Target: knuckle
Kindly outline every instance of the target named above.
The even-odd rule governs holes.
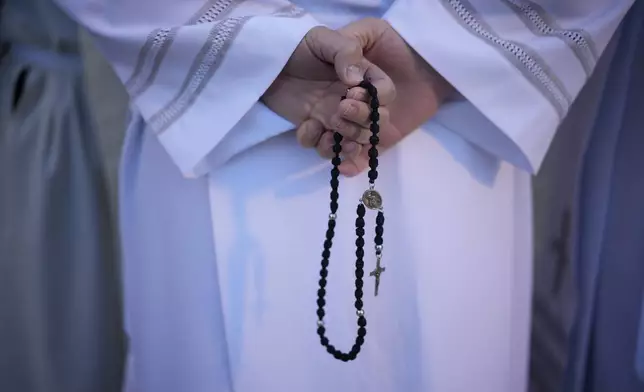
[[[347,51],[351,53],[362,52],[362,48],[358,40],[354,38],[350,38],[346,40],[346,47]]]

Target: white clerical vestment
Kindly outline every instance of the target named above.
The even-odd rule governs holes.
[[[130,340],[127,392],[330,392],[412,392],[514,392],[526,390],[531,280],[531,233],[530,174],[538,168],[560,122],[587,79],[632,0],[527,1],[521,0],[298,0],[137,0],[58,0],[65,8],[94,33],[99,47],[118,73],[132,98],[132,114],[123,160],[121,189],[126,327]],[[316,333],[316,298],[320,258],[329,208],[329,163],[297,145],[291,125],[258,102],[307,31],[320,23],[334,28],[367,15],[387,19],[403,38],[462,94],[462,99],[445,105],[432,120],[381,156],[378,183],[386,208],[383,272],[378,298],[371,295],[373,281],[365,282],[366,342],[356,362],[338,362],[323,349]],[[355,207],[367,183],[366,174],[341,180],[338,220],[327,286],[326,326],[328,339],[341,350],[349,350],[357,332],[354,298]],[[375,267],[374,256],[367,256],[365,269]]]

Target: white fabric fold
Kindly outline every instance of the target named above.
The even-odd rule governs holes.
[[[92,32],[101,51],[112,64],[131,96],[135,110],[140,112],[152,132],[156,133],[167,152],[184,175],[193,176],[204,174],[204,159],[209,153],[217,154],[217,146],[241,119],[250,111],[277,76],[305,34],[319,23],[301,9],[284,0],[211,0],[207,1],[187,0],[143,0],[134,2],[59,0],[60,4]]]
[[[407,42],[458,90],[465,99],[446,107],[436,117],[443,125],[498,157],[532,174],[538,170],[557,129],[575,98],[587,80],[582,63],[574,63],[576,55],[569,40],[561,39],[562,26],[583,30],[592,41],[593,49],[601,54],[624,15],[632,4],[633,0],[597,0],[590,6],[583,6],[578,2],[567,2],[557,5],[550,1],[541,1],[540,13],[552,10],[547,19],[551,30],[555,26],[560,33],[554,33],[539,23],[537,27],[527,24],[522,10],[511,6],[528,2],[519,1],[463,0],[397,0],[384,16]],[[425,28],[428,34],[417,34]],[[574,61],[567,61],[552,61],[560,58]]]

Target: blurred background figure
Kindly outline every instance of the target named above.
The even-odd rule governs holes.
[[[83,66],[80,58],[77,26],[46,0],[5,0],[0,17],[0,37],[3,49],[0,64],[0,391],[7,392],[115,392],[121,389],[124,351],[117,270],[118,248],[103,165],[83,83]]]
[[[639,0],[630,10],[599,62],[590,80],[561,127],[535,182],[535,273],[531,363],[531,392],[644,392],[644,320],[640,322],[644,279],[644,84],[644,4]],[[641,347],[637,353],[638,338]]]
[[[579,303],[570,356],[570,367],[565,392],[644,392],[644,312],[642,299],[644,294],[644,2],[637,1],[622,25],[599,108],[595,113],[595,123],[587,149],[578,183],[579,193],[577,209],[579,216],[574,256]]]

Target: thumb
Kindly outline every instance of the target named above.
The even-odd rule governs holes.
[[[329,64],[333,64],[339,79],[347,86],[354,86],[359,84],[364,78],[370,63],[364,58],[362,48],[358,40],[354,38],[343,35],[336,31],[323,27],[316,27],[306,35],[305,40],[312,53],[321,60]]]
[[[387,31],[391,26],[388,22],[375,18],[364,18],[349,24],[337,31],[345,36],[350,37],[357,40],[360,47],[364,50],[369,51]]]

